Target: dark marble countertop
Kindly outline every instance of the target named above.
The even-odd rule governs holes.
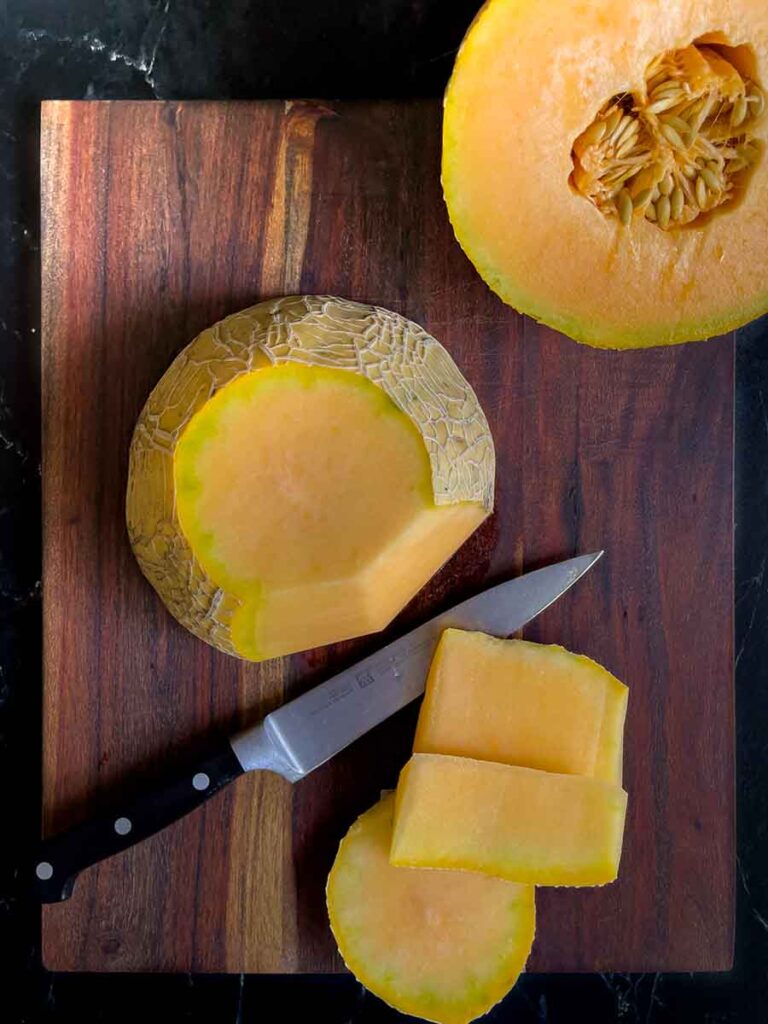
[[[39,360],[39,101],[50,98],[258,98],[291,96],[380,97],[440,95],[462,34],[479,4],[474,0],[224,0],[70,0],[9,0],[0,6],[0,388],[0,774],[3,794],[0,836],[0,1019],[9,1024],[42,1020],[125,1021],[165,1019],[190,1021],[307,1020],[317,1024],[410,1021],[385,1007],[349,977],[52,976],[42,969],[39,957],[39,911],[18,890],[18,865],[29,855],[39,831],[41,671]],[[487,1019],[496,1022],[564,1024],[583,1019],[595,1024],[765,1024],[768,1016],[768,522],[768,321],[741,330],[737,344],[736,471],[736,652],[738,832],[738,925],[734,971],[715,975],[528,976]]]

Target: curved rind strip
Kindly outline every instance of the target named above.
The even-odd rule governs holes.
[[[223,651],[238,657],[230,636],[230,620],[242,601],[218,587],[205,573],[182,533],[175,506],[173,462],[175,446],[189,420],[220,388],[241,375],[261,367],[292,362],[354,371],[375,383],[410,417],[421,433],[430,459],[434,501],[438,505],[477,501],[489,514],[493,507],[495,454],[489,426],[474,392],[442,345],[417,324],[387,309],[329,296],[290,296],[263,302],[230,316],[200,333],[176,358],[150,395],[139,417],[130,448],[126,514],[130,542],[141,569],[173,615],[195,635]]]

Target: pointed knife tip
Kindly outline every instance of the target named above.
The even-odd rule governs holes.
[[[598,550],[582,556],[587,563],[585,571],[592,568],[605,554],[605,549],[600,549]]]

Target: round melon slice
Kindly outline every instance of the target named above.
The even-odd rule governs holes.
[[[662,5],[646,0],[627,5],[610,0],[488,0],[463,41],[445,97],[442,176],[445,198],[457,239],[484,279],[505,302],[576,339],[600,347],[644,347],[702,339],[738,327],[768,310],[768,4],[763,0],[670,0]]]
[[[475,396],[443,347],[417,325],[385,310],[327,297],[293,297],[262,303],[204,330],[178,357],[151,394],[137,424],[131,448],[127,502],[128,533],[140,566],[176,618],[192,632],[225,652],[258,661],[382,629],[488,515],[493,503],[494,453],[488,425]]]
[[[345,964],[365,987],[399,1011],[442,1024],[465,1024],[488,1011],[511,989],[523,969],[532,945],[535,927],[534,888],[470,872],[393,867],[389,862],[395,797],[389,794],[354,823],[340,847],[327,884],[327,901],[331,927]]]

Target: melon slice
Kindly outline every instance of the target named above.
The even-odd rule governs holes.
[[[445,98],[442,176],[446,202],[457,239],[484,279],[504,301],[580,341],[603,347],[641,347],[700,339],[732,329],[768,311],[768,116],[765,91],[768,80],[768,4],[763,0],[682,0],[662,6],[643,0],[628,6],[609,0],[488,0],[464,39]]]
[[[299,297],[267,302],[230,317],[202,333],[181,353],[152,393],[138,422],[131,449],[127,510],[130,540],[141,567],[177,619],[194,633],[227,653],[258,661],[382,629],[488,515],[493,503],[494,452],[488,426],[475,396],[443,348],[420,328],[394,313],[339,299]]]
[[[533,941],[535,925],[534,888],[467,872],[435,871],[393,867],[389,862],[394,804],[394,795],[386,797],[356,821],[341,844],[327,884],[327,901],[331,928],[345,963],[365,987],[399,1011],[443,1024],[463,1024],[488,1011],[512,987],[525,964]]]
[[[623,729],[629,690],[605,669],[585,656],[575,655],[558,646],[548,646],[520,640],[501,640],[482,633],[448,629],[443,633],[429,672],[424,702],[419,717],[414,746],[416,752],[448,754],[529,767],[552,772],[580,774],[620,783]]]
[[[627,795],[621,788],[601,780],[445,755],[414,754],[401,773],[397,794],[396,818],[391,851],[391,863],[401,866],[465,869],[528,884],[559,886],[594,886],[611,882],[617,877],[622,845]]]
[[[623,780],[623,762],[624,736],[629,690],[616,679],[606,688],[606,698],[595,764],[592,773],[593,777],[621,785]]]

